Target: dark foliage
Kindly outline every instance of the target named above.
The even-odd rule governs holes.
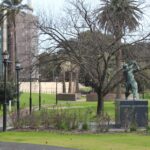
[[[16,97],[16,90],[14,82],[7,82],[6,87],[6,97],[7,101],[12,100]],[[1,104],[4,100],[4,82],[1,81],[0,84],[0,102]]]

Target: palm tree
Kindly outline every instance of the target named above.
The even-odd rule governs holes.
[[[130,32],[136,29],[136,27],[138,27],[142,12],[139,7],[136,0],[102,0],[103,2],[102,7],[96,9],[95,14],[97,15],[96,18],[100,27],[106,31],[114,35],[115,39],[118,43],[119,44],[121,43],[121,39],[127,30]],[[121,67],[121,63],[122,55],[121,49],[117,52],[116,57],[116,65],[118,71]],[[121,89],[120,85],[118,85],[117,90],[117,98],[121,98]]]
[[[10,31],[13,33],[14,45],[14,54],[11,54],[15,56],[10,56],[13,58],[11,59],[15,59],[15,62],[12,63],[14,63],[18,60],[17,55],[17,48],[16,33],[16,15],[25,10],[32,10],[28,5],[24,4],[22,4],[22,1],[24,0],[4,0],[0,5],[0,6],[3,10],[7,10],[7,13],[8,23],[13,31],[14,32]]]

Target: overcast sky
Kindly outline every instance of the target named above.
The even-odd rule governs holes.
[[[38,15],[38,12],[45,11],[49,13],[50,13],[50,15],[58,17],[62,16],[63,14],[62,12],[67,5],[67,0],[24,0],[25,4],[28,1],[32,1],[32,6],[34,10],[34,14],[37,15]],[[133,35],[135,34],[137,36],[133,36],[133,39],[129,36],[131,38],[125,37],[124,39],[125,41],[129,40],[134,40],[134,38],[138,38],[141,37],[150,32],[150,0],[137,0],[140,2],[138,3],[144,2],[144,5],[141,5],[146,8],[142,9],[142,10],[144,13],[142,21],[140,22],[141,24],[140,28],[134,33],[130,33]],[[99,4],[101,0],[84,0],[92,6],[97,6],[97,4]]]
[[[36,14],[39,10],[44,10],[52,12],[50,13],[57,15],[55,14],[60,14],[64,7],[66,7],[67,3],[67,0],[24,0],[24,2],[31,1],[32,1],[32,5],[34,9],[34,13]],[[85,0],[92,5],[95,5],[99,3],[99,0]]]
[[[48,9],[50,10],[50,11],[54,13],[59,13],[62,9],[63,11],[63,8],[67,5],[66,1],[68,0],[23,0],[26,1],[32,1],[32,5],[35,11],[35,12],[39,10],[40,9],[45,9],[43,10]],[[91,4],[91,5],[95,5],[99,3],[101,1],[99,0],[84,0],[87,2]],[[140,2],[144,2],[147,4],[145,5],[149,5],[150,4],[150,0],[137,0]]]
[[[38,12],[43,11],[45,11],[49,13],[54,16],[56,15],[57,16],[61,16],[62,14],[63,9],[67,6],[67,0],[24,0],[25,4],[28,1],[32,1],[32,6],[34,10],[34,14],[38,14]],[[145,29],[144,30],[140,30],[141,32],[138,34],[144,34],[144,32],[142,31],[148,32],[150,32],[150,0],[137,0],[139,3],[144,2],[144,5],[141,5],[146,8],[142,9],[143,13],[144,12],[143,18],[141,22],[141,29]],[[93,6],[95,6],[100,3],[101,0],[84,0],[88,3]]]
[[[32,0],[32,4],[35,11],[36,12],[40,10],[46,10],[47,9],[51,12],[55,14],[60,12],[61,9],[62,11],[64,4],[64,0]]]
[[[54,15],[60,15],[63,10],[63,8],[67,6],[67,2],[66,1],[68,0],[23,0],[27,2],[28,1],[32,1],[32,5],[34,9],[34,13],[36,14],[39,13],[37,12],[41,10],[44,11],[42,10],[49,12]],[[148,18],[145,20],[150,20],[150,0],[137,0],[140,2],[138,3],[145,2],[145,4],[146,8],[143,10],[145,15],[144,17]],[[86,0],[86,2],[87,2],[93,6],[97,6],[95,5],[99,4],[100,0]]]

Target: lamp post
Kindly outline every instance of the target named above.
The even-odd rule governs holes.
[[[17,119],[19,119],[20,113],[20,102],[19,98],[20,94],[19,87],[19,72],[22,68],[21,69],[21,65],[17,60],[16,63],[16,69],[15,67],[16,71],[16,76],[17,86],[17,90],[16,88],[17,92]]]
[[[3,109],[3,131],[6,131],[7,123],[7,106],[6,91],[6,84],[7,80],[6,82],[7,70],[7,65],[9,56],[7,52],[8,51],[6,51],[2,53],[3,58],[4,70],[4,94]]]
[[[32,112],[32,69],[30,69],[30,90],[29,103],[29,109],[31,115]]]
[[[58,77],[55,78],[56,84],[56,106],[58,103],[57,92],[58,88],[57,85],[58,81]]]
[[[41,74],[39,74],[39,110],[41,110]]]

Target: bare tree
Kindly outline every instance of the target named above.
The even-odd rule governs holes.
[[[43,15],[39,20],[41,21],[37,23],[37,26],[40,30],[40,35],[46,35],[43,41],[49,43],[49,45],[51,52],[60,52],[59,58],[63,61],[70,61],[79,66],[83,73],[83,75],[86,80],[88,85],[92,87],[98,95],[97,114],[100,114],[103,109],[104,96],[115,88],[123,79],[122,73],[122,69],[116,70],[116,63],[115,59],[117,54],[119,50],[130,46],[149,37],[149,34],[135,41],[130,42],[126,43],[120,43],[118,46],[118,39],[114,38],[112,34],[107,34],[101,29],[97,23],[96,19],[96,15],[94,14],[94,10],[89,7],[89,6],[85,4],[83,0],[77,0],[75,1],[71,1],[71,5],[67,11],[67,15],[59,20],[55,21],[54,18],[47,18]],[[143,65],[142,66],[141,70],[146,69],[144,68],[149,68],[149,64]],[[125,32],[120,36],[124,37],[128,34]],[[123,57],[121,63],[123,63],[124,61]]]

